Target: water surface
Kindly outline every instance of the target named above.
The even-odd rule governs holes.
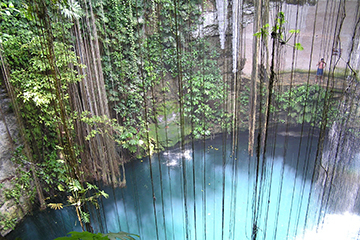
[[[295,235],[302,235],[304,230],[312,227],[318,214],[318,206],[309,200],[310,189],[315,197],[316,190],[311,184],[317,140],[315,137],[292,135],[286,134],[275,134],[268,140],[265,158],[262,154],[249,157],[247,151],[247,134],[240,134],[238,143],[233,144],[230,137],[220,136],[212,140],[199,141],[186,145],[184,149],[175,148],[126,165],[127,188],[121,189],[113,189],[105,186],[105,190],[110,196],[101,202],[102,210],[98,212],[93,212],[93,227],[96,232],[113,232],[124,231],[141,235],[141,239],[215,239],[250,239],[254,233],[258,239],[295,239]],[[23,240],[30,239],[46,240],[65,235],[72,230],[81,230],[77,222],[75,213],[71,207],[60,211],[48,210],[27,218],[14,232],[9,235],[9,240],[20,236]]]

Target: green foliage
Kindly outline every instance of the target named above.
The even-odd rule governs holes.
[[[11,15],[13,11],[19,12],[19,10],[15,9],[14,5],[11,2],[7,4],[8,3],[0,2],[0,17],[1,15],[5,15],[9,16]]]
[[[99,207],[97,199],[101,197],[107,198],[109,195],[102,190],[99,190],[97,186],[89,183],[90,182],[80,183],[79,180],[68,177],[65,183],[61,183],[57,186],[58,190],[62,192],[66,192],[68,196],[67,195],[68,200],[67,201],[69,205],[75,207],[76,212],[80,223],[83,228],[83,223],[90,223],[90,214],[83,210],[83,206],[87,203],[92,203],[96,208],[100,208]],[[48,207],[55,209],[63,209],[63,203],[48,203]]]
[[[188,122],[194,123],[194,136],[209,135],[215,124],[220,124],[221,110],[218,106],[222,101],[223,82],[216,62],[219,57],[214,48],[203,38],[193,38],[193,34],[197,27],[202,21],[197,1],[181,1],[177,3],[177,32],[175,24],[174,1],[163,0],[156,2],[144,2],[113,0],[103,2],[104,7],[97,5],[98,16],[102,16],[98,20],[98,27],[106,24],[106,28],[99,27],[104,48],[103,68],[107,85],[109,99],[117,116],[118,122],[126,131],[116,137],[123,147],[134,153],[142,139],[146,144],[147,121],[151,124],[165,102],[158,102],[159,95],[166,90],[171,99],[178,98],[177,83],[180,71],[178,61],[180,61],[182,85],[184,114]],[[177,50],[184,49],[178,59]],[[166,89],[159,90],[164,82]],[[145,116],[145,107],[147,112]]]
[[[18,166],[15,173],[14,178],[11,179],[11,188],[4,188],[3,193],[6,199],[9,200],[11,199],[15,201],[15,203],[20,204],[22,200],[27,199],[31,202],[34,200],[36,191],[31,183],[33,178],[31,174],[28,170],[29,166],[31,163],[27,161],[26,157],[22,154],[22,147],[18,147],[14,153],[14,155],[11,160]]]
[[[78,207],[83,205],[87,202],[94,204],[98,209],[99,206],[97,200],[99,197],[103,197],[107,198],[109,196],[103,190],[99,190],[97,186],[89,183],[88,182],[82,183],[75,179],[68,178],[67,182],[64,184],[59,184],[58,186],[58,190],[61,191],[66,192],[69,194],[68,199],[68,203],[71,205]]]
[[[55,77],[52,72],[52,68],[47,60],[47,54],[44,50],[43,40],[39,37],[33,37],[29,43],[24,44],[19,47],[23,50],[17,55],[12,55],[12,59],[26,57],[26,64],[24,61],[18,70],[13,70],[11,73],[11,80],[18,94],[18,99],[25,103],[34,104],[33,108],[37,108],[45,114],[41,114],[40,118],[44,115],[55,115],[55,109],[51,108],[51,104],[56,100],[54,79]],[[54,42],[54,50],[57,57],[56,62],[57,69],[61,71],[62,87],[65,90],[70,82],[79,81],[80,77],[74,69],[69,68],[69,64],[77,65],[77,59],[73,51],[70,51],[69,47],[62,43]],[[5,42],[4,47],[8,46],[7,42]],[[26,79],[26,83],[24,83],[24,79]],[[40,119],[45,121],[47,119]]]
[[[223,91],[227,86],[223,83],[220,70],[217,61],[220,57],[214,46],[206,38],[202,37],[193,38],[193,35],[198,25],[202,23],[201,14],[195,2],[181,2],[177,5],[178,11],[178,29],[176,30],[174,26],[174,16],[172,13],[173,5],[169,4],[170,9],[162,9],[162,16],[160,24],[160,40],[165,46],[162,57],[165,68],[172,77],[176,79],[180,72],[179,65],[181,69],[181,78],[183,89],[181,90],[183,94],[183,108],[186,121],[194,128],[192,133],[195,138],[199,138],[203,136],[209,136],[214,130],[215,126],[222,124],[221,119],[223,116],[226,122],[227,116],[223,115],[221,105],[224,101]],[[175,30],[178,31],[178,42],[176,42]],[[177,51],[179,47],[181,52],[178,59]]]
[[[68,234],[72,235],[68,237],[60,237],[53,240],[57,240],[92,240],[108,240],[109,238],[105,236],[101,233],[96,233],[98,234],[87,232],[88,231],[80,232],[76,232],[72,231],[74,232],[69,232]]]
[[[11,215],[7,213],[1,214],[0,212],[0,227],[5,231],[10,229],[13,230],[15,228],[17,220],[17,218],[15,218],[11,217]]]
[[[208,42],[203,39],[199,39],[199,40],[191,44],[192,52],[183,54],[182,58],[184,77],[184,111],[185,115],[193,124],[193,134],[195,138],[199,138],[202,136],[209,136],[215,125],[220,124],[223,115],[220,107],[223,100],[224,85],[222,79],[219,68],[217,66],[217,61],[218,55]],[[198,61],[201,66],[195,66]]]
[[[299,43],[295,43],[295,46],[294,46],[296,50],[300,50],[300,51],[304,50],[303,46]]]
[[[259,37],[257,38],[264,37],[265,37],[269,35],[269,33],[268,29],[270,26],[269,24],[265,24],[261,29],[260,27],[260,31],[255,33],[254,36]]]
[[[45,158],[43,162],[37,164],[37,173],[40,179],[41,179],[47,184],[44,184],[44,189],[48,192],[50,192],[50,188],[52,188],[57,185],[56,184],[65,182],[67,177],[67,173],[65,163],[63,159],[59,159],[56,152],[55,151],[50,153],[49,152],[48,158]]]
[[[6,199],[9,200],[11,199],[15,201],[15,203],[20,204],[22,198],[24,201],[24,197],[29,197],[30,201],[34,200],[35,192],[35,190],[31,184],[32,177],[30,173],[29,172],[18,169],[17,168],[16,177],[11,181],[12,185],[11,189],[5,189],[4,188],[3,193]]]
[[[36,193],[36,189],[34,188],[32,172],[29,171],[29,166],[33,163],[28,162],[26,158],[22,153],[22,147],[18,147],[15,152],[11,160],[15,163],[16,169],[13,177],[11,178],[9,187],[5,187],[8,186],[4,184],[0,184],[0,191],[5,200],[13,201],[14,203],[18,205],[22,208],[30,203],[34,203]],[[14,229],[17,222],[18,218],[17,214],[11,214],[4,212],[6,213],[0,214],[0,226],[3,230]]]
[[[271,31],[271,37],[275,39],[282,45],[288,45],[293,47],[297,50],[301,50],[300,51],[304,50],[303,46],[299,43],[295,43],[294,46],[290,45],[289,42],[291,38],[295,35],[300,33],[300,29],[291,29],[287,32],[285,31],[285,27],[284,25],[288,22],[285,20],[285,16],[283,12],[279,12],[277,16],[276,23],[272,28]],[[269,30],[270,26],[269,24],[265,24],[264,26],[259,29],[261,30],[253,35],[259,38],[264,38],[269,35]],[[291,35],[287,36],[287,33]]]
[[[334,106],[336,104],[326,103],[327,102],[335,102],[336,100],[332,98],[329,94],[326,94],[326,90],[318,85],[303,85],[299,86],[296,86],[289,90],[281,94],[275,94],[275,109],[273,108],[272,110],[278,113],[282,113],[287,112],[289,117],[296,123],[302,123],[304,122],[313,124],[318,125],[323,121],[323,110],[326,105],[330,106],[327,116],[328,123],[332,118],[333,120],[337,111]],[[280,114],[280,121],[285,121],[286,116]]]
[[[112,123],[113,127],[116,125],[116,134],[115,139],[123,149],[125,149],[132,153],[136,152],[141,141],[146,136],[144,110],[144,97],[149,87],[149,83],[144,81],[144,75],[141,75],[140,62],[144,63],[140,56],[141,52],[139,43],[138,43],[140,36],[137,30],[142,24],[140,18],[142,11],[137,5],[136,1],[108,0],[102,3],[108,7],[104,8],[100,4],[96,5],[98,13],[100,17],[97,22],[100,32],[99,36],[104,45],[105,53],[102,60],[105,79],[107,85],[108,99],[118,119],[117,124]],[[119,132],[119,126],[123,127]],[[106,23],[106,28],[103,27]]]
[[[67,18],[72,19],[79,19],[83,14],[82,8],[81,7],[78,2],[77,2],[74,0],[68,0],[58,4],[62,14]]]
[[[57,240],[105,240],[118,240],[116,239],[125,240],[134,240],[137,239],[133,237],[140,237],[137,235],[124,232],[112,233],[111,232],[107,234],[99,233],[91,233],[86,231],[82,232],[78,232],[72,231],[74,232],[67,233],[72,236],[64,237],[60,237],[53,240]]]
[[[59,102],[65,103],[65,109],[70,113],[69,98],[67,91],[69,84],[80,81],[81,77],[76,70],[84,66],[79,65],[74,52],[69,44],[67,34],[60,34],[66,32],[72,26],[68,24],[60,24],[55,22],[52,25],[54,33],[53,51],[50,55],[45,35],[41,36],[44,32],[39,29],[35,22],[25,17],[25,14],[14,14],[2,19],[0,25],[2,34],[1,39],[3,47],[1,54],[6,60],[10,73],[10,79],[25,129],[25,139],[30,144],[32,157],[36,162],[29,163],[27,159],[21,158],[17,159],[21,162],[27,170],[29,164],[33,164],[36,171],[36,175],[41,181],[43,189],[50,194],[55,186],[60,182],[64,182],[66,178],[66,170],[64,161],[60,158],[63,147],[63,139],[60,138],[59,131],[61,124]],[[50,63],[49,58],[55,55],[56,61],[55,69]],[[60,79],[62,85],[57,87],[55,83],[56,79]],[[16,2],[17,8],[22,9],[21,2]],[[58,87],[61,96],[55,95]],[[73,119],[68,119],[69,123]],[[31,178],[28,183],[32,183]]]
[[[139,133],[135,127],[129,126],[126,128],[122,126],[117,123],[116,119],[110,119],[106,116],[91,116],[89,112],[85,111],[80,116],[82,122],[83,122],[94,128],[90,132],[86,137],[85,140],[89,140],[94,137],[98,134],[102,135],[106,135],[110,137],[115,141],[121,146],[126,149],[127,149],[131,152],[135,152],[138,148],[138,147],[142,145],[142,139],[143,135]]]

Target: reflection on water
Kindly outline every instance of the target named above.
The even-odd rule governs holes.
[[[323,222],[321,227],[317,228],[314,227],[313,229],[306,231],[304,238],[296,238],[296,240],[300,239],[311,240],[340,240],[338,239],[347,240],[355,240],[360,239],[359,229],[360,223],[360,216],[346,212],[342,214],[330,214],[326,215]]]
[[[168,240],[183,239],[251,239],[255,231],[258,239],[301,239],[304,233],[306,239],[325,239],[326,233],[333,229],[334,224],[340,227],[337,221],[344,222],[343,218],[350,219],[354,224],[359,222],[359,216],[350,214],[326,215],[323,228],[319,228],[317,234],[314,223],[318,221],[319,207],[316,201],[318,195],[316,186],[310,186],[317,140],[309,137],[300,142],[300,135],[279,135],[269,141],[266,158],[248,157],[247,152],[246,136],[242,136],[235,153],[231,152],[232,146],[230,140],[225,143],[222,138],[195,143],[193,151],[189,144],[184,151],[173,149],[127,165],[127,188],[121,189],[104,188],[110,196],[102,202],[102,211],[97,215],[93,225],[95,231],[108,232],[124,231],[141,235],[141,239],[164,239]],[[68,208],[60,211],[46,211],[26,219],[17,230],[8,236],[10,240],[19,237],[23,239],[51,239],[63,235],[72,230],[81,230],[76,223],[76,217],[72,209]],[[349,226],[344,231],[351,236],[355,236],[356,227]],[[310,194],[314,200],[309,201]],[[340,239],[356,239],[354,238],[336,238]]]
[[[167,159],[165,163],[167,167],[168,166],[174,166],[172,167],[178,166],[181,162],[182,158],[184,158],[187,160],[191,160],[192,158],[192,150],[186,149],[188,150],[180,151],[166,151],[163,153],[164,159]]]

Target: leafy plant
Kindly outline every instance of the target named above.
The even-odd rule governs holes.
[[[96,208],[100,208],[97,201],[98,198],[103,197],[107,198],[109,196],[103,191],[98,189],[98,187],[87,182],[81,183],[76,179],[68,178],[65,184],[58,184],[58,190],[62,192],[66,192],[70,194],[67,196],[68,200],[67,200],[69,205],[75,207],[78,219],[83,229],[84,229],[83,223],[89,223],[90,221],[89,214],[83,211],[83,207],[85,203],[92,203]],[[64,204],[60,203],[49,203],[48,206],[53,209],[62,209]]]
[[[58,4],[62,14],[67,18],[72,19],[79,19],[83,14],[81,7],[77,1],[73,0],[66,0],[68,1],[64,1],[62,5],[60,2]]]
[[[11,217],[10,214],[7,213],[3,214],[0,213],[0,227],[4,230],[12,229],[13,230],[15,228],[17,220],[17,218]]]
[[[135,127],[129,126],[126,128],[122,126],[117,123],[116,119],[110,119],[106,116],[91,116],[90,112],[85,111],[80,115],[81,121],[93,127],[90,133],[86,136],[85,140],[89,140],[94,137],[98,134],[102,135],[106,135],[110,137],[121,146],[126,149],[127,149],[131,152],[135,152],[139,147],[146,147],[142,145],[143,141],[140,139],[144,137]]]
[[[21,201],[26,199],[33,203],[35,196],[35,190],[33,186],[32,177],[31,173],[27,169],[31,163],[27,161],[26,157],[22,154],[22,146],[15,149],[15,151],[11,160],[17,165],[16,171],[14,176],[11,180],[11,188],[3,188],[3,194],[7,200],[13,199],[15,203],[20,204]]]
[[[285,15],[283,12],[279,12],[277,16],[276,24],[273,26],[270,33],[269,29],[270,25],[269,24],[265,24],[262,28],[259,29],[261,30],[253,35],[259,38],[263,38],[267,36],[271,35],[272,38],[277,40],[281,45],[288,45],[293,47],[297,50],[304,50],[303,46],[299,43],[295,43],[294,45],[290,45],[289,42],[291,38],[295,35],[300,33],[300,30],[296,29],[292,29],[287,32],[286,33],[284,25],[288,22],[285,19]]]
[[[147,124],[155,122],[154,116],[167,104],[159,101],[159,96],[163,91],[156,90],[164,88],[171,97],[162,101],[171,101],[175,98],[180,98],[176,87],[178,83],[177,77],[181,77],[183,98],[183,111],[187,123],[192,122],[194,129],[193,136],[209,135],[214,128],[214,124],[220,124],[221,110],[219,106],[223,99],[222,90],[224,86],[217,62],[219,55],[204,37],[193,38],[193,33],[202,20],[197,1],[180,1],[176,8],[173,1],[163,0],[140,5],[135,1],[119,1],[103,2],[107,7],[103,8],[99,2],[97,13],[103,17],[98,19],[98,26],[107,25],[106,31],[100,30],[104,45],[103,69],[106,77],[109,97],[119,123],[127,131],[116,137],[121,141],[124,148],[134,152],[138,146],[134,143],[141,140],[146,143]],[[177,57],[178,48],[185,50]],[[177,31],[175,24],[175,11],[177,15]],[[131,136],[137,136],[134,140]],[[157,5],[161,7],[157,10]]]
[[[274,109],[277,113],[288,113],[288,116],[292,119],[297,123],[302,123],[303,121],[307,123],[319,124],[322,120],[322,110],[325,105],[325,101],[336,101],[325,93],[327,91],[318,85],[302,85],[294,87],[287,91],[281,94],[280,93],[276,94],[275,99],[275,104],[276,110]],[[337,110],[333,107],[329,111],[328,117],[331,119],[335,116]],[[285,120],[280,117],[280,121],[285,121]],[[330,104],[329,106],[335,106],[334,104]]]
[[[12,11],[19,12],[21,12],[15,8],[13,4],[13,3],[10,2],[9,4],[2,2],[0,4],[0,15],[6,15],[10,16],[12,13]]]
[[[86,231],[82,232],[78,232],[72,231],[74,232],[69,232],[68,234],[72,235],[68,237],[60,237],[53,240],[57,240],[105,240],[118,240],[116,239],[125,240],[137,240],[133,237],[139,237],[138,235],[124,232],[112,233],[111,232],[107,234],[99,233],[91,233]]]

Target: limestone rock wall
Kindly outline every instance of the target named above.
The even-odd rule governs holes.
[[[14,114],[11,109],[11,104],[3,85],[0,85],[0,105],[1,109],[0,114],[0,235],[4,236],[14,227],[17,222],[21,220],[28,211],[30,206],[27,200],[23,198],[16,200],[10,197],[9,194],[14,187],[14,180],[18,177],[17,169],[20,167],[11,160],[14,146],[13,141],[16,143],[18,140],[18,133],[15,115]]]

